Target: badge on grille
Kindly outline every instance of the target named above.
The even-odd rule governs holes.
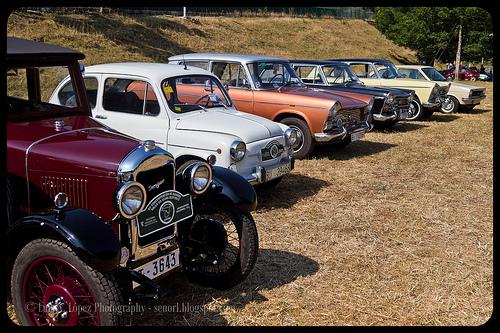
[[[261,149],[262,162],[263,161],[264,161],[277,158],[278,157],[284,152],[284,146],[279,143],[280,142],[274,141],[272,141],[267,144],[265,148]]]
[[[193,209],[192,198],[189,194],[183,195],[181,193],[174,190],[169,190],[161,193],[151,200],[143,211],[137,216],[138,233],[140,237],[143,237],[172,225],[193,216]]]

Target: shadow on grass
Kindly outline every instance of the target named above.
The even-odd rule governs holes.
[[[98,13],[91,13],[83,17],[79,17],[58,15],[53,18],[58,24],[86,32],[102,34],[106,38],[126,48],[130,51],[145,55],[159,62],[167,62],[168,57],[176,54],[193,52],[192,50],[177,43],[176,41],[166,37],[161,31],[161,29],[170,29],[199,35],[204,33],[197,29],[191,29],[179,23],[165,19],[160,19],[149,17],[132,17],[137,22],[125,23],[122,16],[112,15],[102,15]]]
[[[420,119],[421,121],[425,121],[444,122],[451,122],[455,120],[460,118],[459,116],[450,114],[434,113],[432,116],[427,119]]]
[[[321,188],[329,185],[329,183],[323,180],[313,178],[299,174],[293,172],[287,175],[286,175],[280,183],[275,188],[262,188],[256,187],[258,202],[257,211],[263,211],[278,208],[289,208],[303,198],[311,196],[317,193]]]
[[[490,109],[482,109],[474,108],[471,110],[458,110],[458,114],[478,114],[487,113],[493,111]]]
[[[317,146],[311,157],[319,159],[323,158],[327,158],[331,160],[346,160],[357,157],[367,156],[379,153],[387,150],[396,146],[395,144],[375,142],[365,140],[361,140],[356,142],[351,143],[344,147],[333,145],[325,145]]]
[[[267,301],[266,297],[259,292],[263,290],[269,290],[289,284],[298,278],[313,275],[319,270],[319,264],[315,261],[302,255],[285,251],[270,249],[260,249],[258,259],[254,268],[248,277],[241,283],[232,289],[222,291],[209,288],[205,288],[189,283],[182,274],[175,274],[160,281],[162,286],[171,292],[156,302],[145,303],[146,308],[143,314],[131,316],[132,325],[156,325],[160,326],[173,325],[228,325],[227,320],[222,316],[222,312],[240,309],[251,303],[259,303]],[[215,302],[221,297],[222,302]]]
[[[390,127],[376,126],[374,127],[374,131],[378,132],[389,133],[400,133],[409,132],[423,128],[428,127],[427,125],[417,124],[410,121],[403,121],[397,123]]]

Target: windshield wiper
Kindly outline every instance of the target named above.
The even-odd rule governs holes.
[[[201,105],[192,103],[183,103],[179,104],[175,104],[175,106],[196,106],[207,112],[208,112],[208,109],[205,107]]]

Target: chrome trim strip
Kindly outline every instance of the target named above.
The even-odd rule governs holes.
[[[253,103],[258,104],[274,105],[291,107],[302,108],[316,109],[323,110],[329,110],[330,108],[312,107],[313,106],[297,105],[288,104],[269,102],[256,101]]]
[[[190,149],[202,150],[212,152],[216,152],[216,150],[206,149],[202,148],[192,147],[185,146],[172,144],[168,144],[168,146],[183,148]]]

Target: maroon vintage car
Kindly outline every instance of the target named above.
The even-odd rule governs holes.
[[[198,161],[176,170],[173,156],[150,141],[140,141],[117,132],[92,119],[78,60],[84,58],[83,54],[70,49],[14,38],[7,38],[7,161],[6,204],[8,228],[7,263],[12,299],[19,322],[23,325],[115,325],[123,322],[124,312],[114,310],[126,300],[157,298],[165,292],[154,280],[172,272],[182,270],[190,280],[203,285],[224,289],[236,285],[248,275],[256,260],[258,249],[257,229],[250,213],[256,206],[256,196],[252,186],[239,175],[229,170]],[[53,84],[69,73],[77,102],[72,108],[47,103]]]

